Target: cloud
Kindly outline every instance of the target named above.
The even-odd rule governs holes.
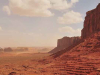
[[[8,5],[3,7],[3,10],[7,12],[8,15],[10,15],[12,11],[13,15],[14,14],[22,16],[37,17],[49,17],[54,15],[55,14],[51,12],[50,9],[61,10],[65,10],[71,8],[73,5],[74,4],[80,0],[70,0],[70,2],[67,1],[69,0],[9,0],[9,4]]]
[[[6,6],[6,8],[10,9],[10,12],[11,10],[13,14],[16,14],[21,16],[25,16],[34,17],[32,16],[39,17],[37,16],[42,17],[49,17],[55,15],[48,9],[51,8],[51,5],[49,0],[9,0],[9,4],[10,5]],[[5,6],[3,7],[4,8],[5,8]]]
[[[72,27],[68,26],[60,28],[58,30],[63,33],[66,33],[68,37],[69,36],[80,36],[81,34],[81,29],[73,29]]]
[[[11,14],[11,12],[8,6],[4,6],[3,9],[3,11],[7,12],[8,16],[9,15]]]
[[[74,24],[79,23],[83,21],[82,16],[79,12],[69,11],[66,13],[61,17],[60,18],[59,16],[57,20],[59,24]]]
[[[78,2],[80,0],[71,0],[71,2],[72,4]]]
[[[73,5],[74,4],[80,0],[71,0],[69,3],[68,0],[50,0],[50,1],[52,4],[52,9],[61,10],[63,10],[71,8]]]

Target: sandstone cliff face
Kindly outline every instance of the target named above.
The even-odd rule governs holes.
[[[87,12],[86,15],[84,23],[84,27],[82,31],[82,37],[81,35],[82,39],[84,39],[90,35],[98,31],[100,31],[100,4],[96,7],[97,8]]]
[[[57,47],[55,48],[51,51],[48,53],[55,53],[68,47],[75,43],[76,43],[82,38],[78,37],[63,37],[62,39],[58,39]]]
[[[64,47],[69,46],[74,43],[75,43],[80,40],[80,37],[63,37],[63,38],[58,40],[57,48],[58,47]]]
[[[79,41],[81,42],[79,42],[71,47],[69,48],[65,48],[65,49],[58,52],[54,54],[51,55],[55,58],[54,64],[55,62],[55,64],[48,68],[45,69],[48,71],[50,71],[50,74],[52,71],[52,74],[67,75],[100,75],[100,66],[99,68],[100,64],[100,4],[99,4],[96,9],[95,9],[91,11],[87,12],[87,15],[84,23],[84,27],[82,31],[82,38],[84,38]]]
[[[82,33],[81,36],[82,39],[84,39],[88,37],[92,34],[96,32],[100,31],[100,4],[96,7],[97,8],[87,12],[86,15],[84,23],[84,26],[81,32]],[[64,49],[68,47],[77,42],[80,38],[79,37],[75,37],[69,38],[70,37],[65,37],[63,38],[58,40],[58,44],[56,48],[51,51],[50,52],[50,53],[54,53]]]

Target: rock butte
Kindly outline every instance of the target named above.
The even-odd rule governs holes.
[[[58,39],[57,45],[58,46],[49,52],[50,53],[55,53],[66,48],[67,48],[72,45],[78,42],[81,38],[79,37],[63,37],[62,39]]]

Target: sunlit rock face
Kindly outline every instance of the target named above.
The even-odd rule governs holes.
[[[100,2],[96,8],[92,10],[87,12],[86,15],[84,23],[84,27],[82,31],[82,37],[81,35],[82,39],[84,39],[93,33],[98,32],[96,31],[100,31]]]
[[[55,53],[68,47],[75,43],[76,43],[82,38],[78,37],[63,37],[62,39],[58,39],[57,45],[56,49],[55,47],[52,51],[49,52],[51,53]]]

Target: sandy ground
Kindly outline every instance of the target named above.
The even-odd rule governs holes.
[[[47,67],[48,66],[52,65],[53,64],[49,64],[45,63],[46,64],[42,63],[41,59],[42,60],[48,57],[49,55],[50,54],[42,53],[36,53],[38,54],[34,53],[36,54],[32,53],[0,53],[0,75],[7,75],[12,72],[16,72],[16,75],[42,75],[42,73],[41,73],[43,68]]]

